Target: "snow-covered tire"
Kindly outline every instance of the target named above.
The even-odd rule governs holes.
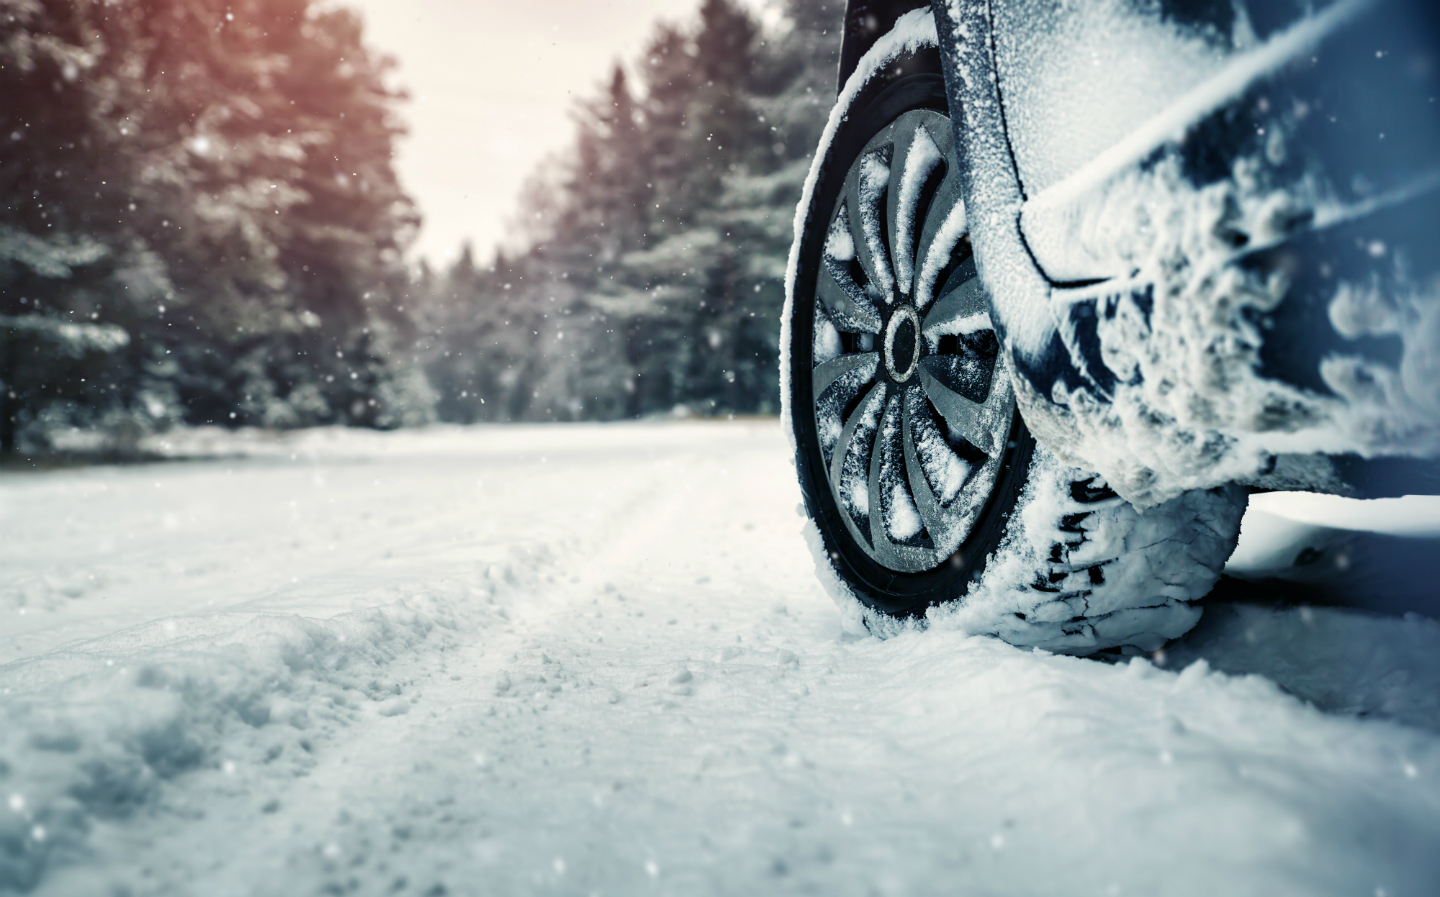
[[[1191,492],[1141,514],[1114,493],[1097,475],[1066,466],[1035,442],[1015,409],[1013,388],[970,253],[933,18],[923,9],[906,15],[868,52],[842,90],[818,152],[797,214],[782,338],[782,396],[820,577],[840,605],[847,630],[885,634],[922,621],[1073,654],[1129,645],[1150,651],[1191,629],[1201,614],[1193,603],[1210,591],[1236,541],[1246,496],[1238,486]]]

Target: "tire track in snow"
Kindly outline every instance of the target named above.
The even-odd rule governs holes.
[[[452,551],[449,564],[425,582],[375,582],[371,591],[399,593],[374,607],[325,619],[246,613],[167,618],[0,667],[0,786],[8,784],[8,814],[0,810],[0,890],[29,890],[43,883],[58,893],[109,889],[129,871],[142,881],[155,872],[124,868],[140,846],[187,835],[206,806],[225,807],[215,837],[225,838],[224,826],[252,816],[269,823],[288,785],[315,770],[318,749],[353,735],[368,718],[398,717],[409,711],[408,688],[445,667],[445,656],[468,632],[510,626],[503,596],[545,578],[572,539],[543,525],[500,552],[488,551],[491,561]],[[655,496],[654,484],[643,478],[638,487],[622,478],[588,497],[594,516],[607,516],[614,505],[642,507]],[[197,851],[176,851],[162,880],[183,881],[196,870],[189,860]],[[152,851],[138,851],[148,864],[156,858]]]
[[[90,820],[84,856],[56,865],[41,890],[54,893],[104,892],[121,883],[136,893],[600,893],[1051,894],[1317,894],[1430,893],[1440,873],[1429,847],[1440,840],[1440,751],[1434,734],[1381,721],[1321,714],[1257,677],[1229,677],[1197,664],[1178,674],[1139,660],[1119,666],[1030,652],[943,632],[911,633],[887,641],[847,639],[812,577],[779,433],[729,438],[725,428],[701,424],[680,444],[624,465],[529,470],[531,487],[560,490],[610,475],[623,480],[589,522],[586,493],[553,513],[516,512],[515,543],[534,550],[484,560],[437,549],[424,585],[447,617],[362,674],[341,670],[349,690],[269,704],[271,717],[248,729],[226,716],[207,762],[166,779],[125,817]],[[264,633],[248,632],[228,642],[255,658]],[[290,649],[296,659],[328,659],[322,640]],[[197,681],[226,681],[225,667],[208,664]],[[74,693],[50,693],[54,705],[84,707]],[[139,689],[99,696],[132,699]]]
[[[656,482],[599,530],[579,536],[545,579],[517,584],[508,593],[509,627],[487,630],[449,654],[445,667],[431,672],[416,712],[394,720],[376,720],[335,750],[335,757],[296,786],[295,817],[287,827],[301,844],[277,864],[269,838],[255,843],[249,861],[272,867],[272,874],[348,889],[347,870],[363,866],[362,891],[405,883],[422,893],[437,886],[454,890],[476,874],[487,879],[487,891],[569,885],[601,868],[607,881],[642,886],[658,875],[657,851],[633,847],[628,863],[612,852],[608,834],[627,840],[613,823],[604,822],[616,794],[637,784],[633,771],[599,781],[586,774],[589,756],[601,747],[596,733],[654,683],[660,711],[673,710],[688,693],[678,661],[630,662],[637,648],[649,643],[645,630],[675,631],[679,619],[658,615],[643,574],[688,520],[706,516],[693,488],[668,489],[674,478],[704,466],[698,458],[681,455],[656,466]],[[534,844],[513,835],[536,824],[536,805],[546,805],[544,778],[550,769],[562,777],[568,800],[540,815],[574,824],[577,806],[595,839],[577,851],[552,839],[533,857]],[[356,778],[381,784],[374,796],[357,795],[345,785]],[[496,792],[518,804],[496,807]],[[367,862],[377,852],[397,859]],[[470,875],[444,874],[468,867]]]

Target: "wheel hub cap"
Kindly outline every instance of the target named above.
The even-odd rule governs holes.
[[[934,111],[916,110],[901,115],[869,141],[847,173],[844,188],[830,215],[816,288],[811,373],[814,419],[830,493],[850,534],[865,553],[889,570],[914,573],[936,568],[950,558],[968,537],[995,486],[1014,417],[1014,395],[969,251],[950,120]]]
[[[884,355],[887,372],[896,383],[905,383],[917,372],[921,351],[920,320],[913,306],[906,305],[897,309],[891,317],[886,329],[884,348]]]

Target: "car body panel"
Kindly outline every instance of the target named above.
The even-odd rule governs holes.
[[[976,258],[1015,377],[1023,415],[1041,441],[1069,462],[1101,472],[1122,495],[1144,507],[1188,490],[1236,480],[1270,488],[1302,488],[1363,494],[1383,478],[1364,472],[1368,459],[1440,455],[1440,378],[1427,375],[1440,357],[1440,286],[1433,252],[1440,215],[1440,117],[1435,114],[1437,12],[1424,2],[1342,0],[1307,10],[1290,3],[1240,5],[1112,0],[1072,7],[1052,0],[934,0],[940,35]]]

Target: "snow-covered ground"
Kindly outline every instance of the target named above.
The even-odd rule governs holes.
[[[480,428],[391,434],[324,432],[218,440],[219,459],[0,475],[0,890],[57,894],[959,894],[1432,895],[1440,891],[1440,628],[1430,619],[1248,604],[1215,605],[1194,633],[1159,656],[1117,664],[1055,656],[939,630],[883,640],[846,637],[810,566],[783,436],[774,422]],[[1266,518],[1247,523],[1248,564],[1264,569]]]

